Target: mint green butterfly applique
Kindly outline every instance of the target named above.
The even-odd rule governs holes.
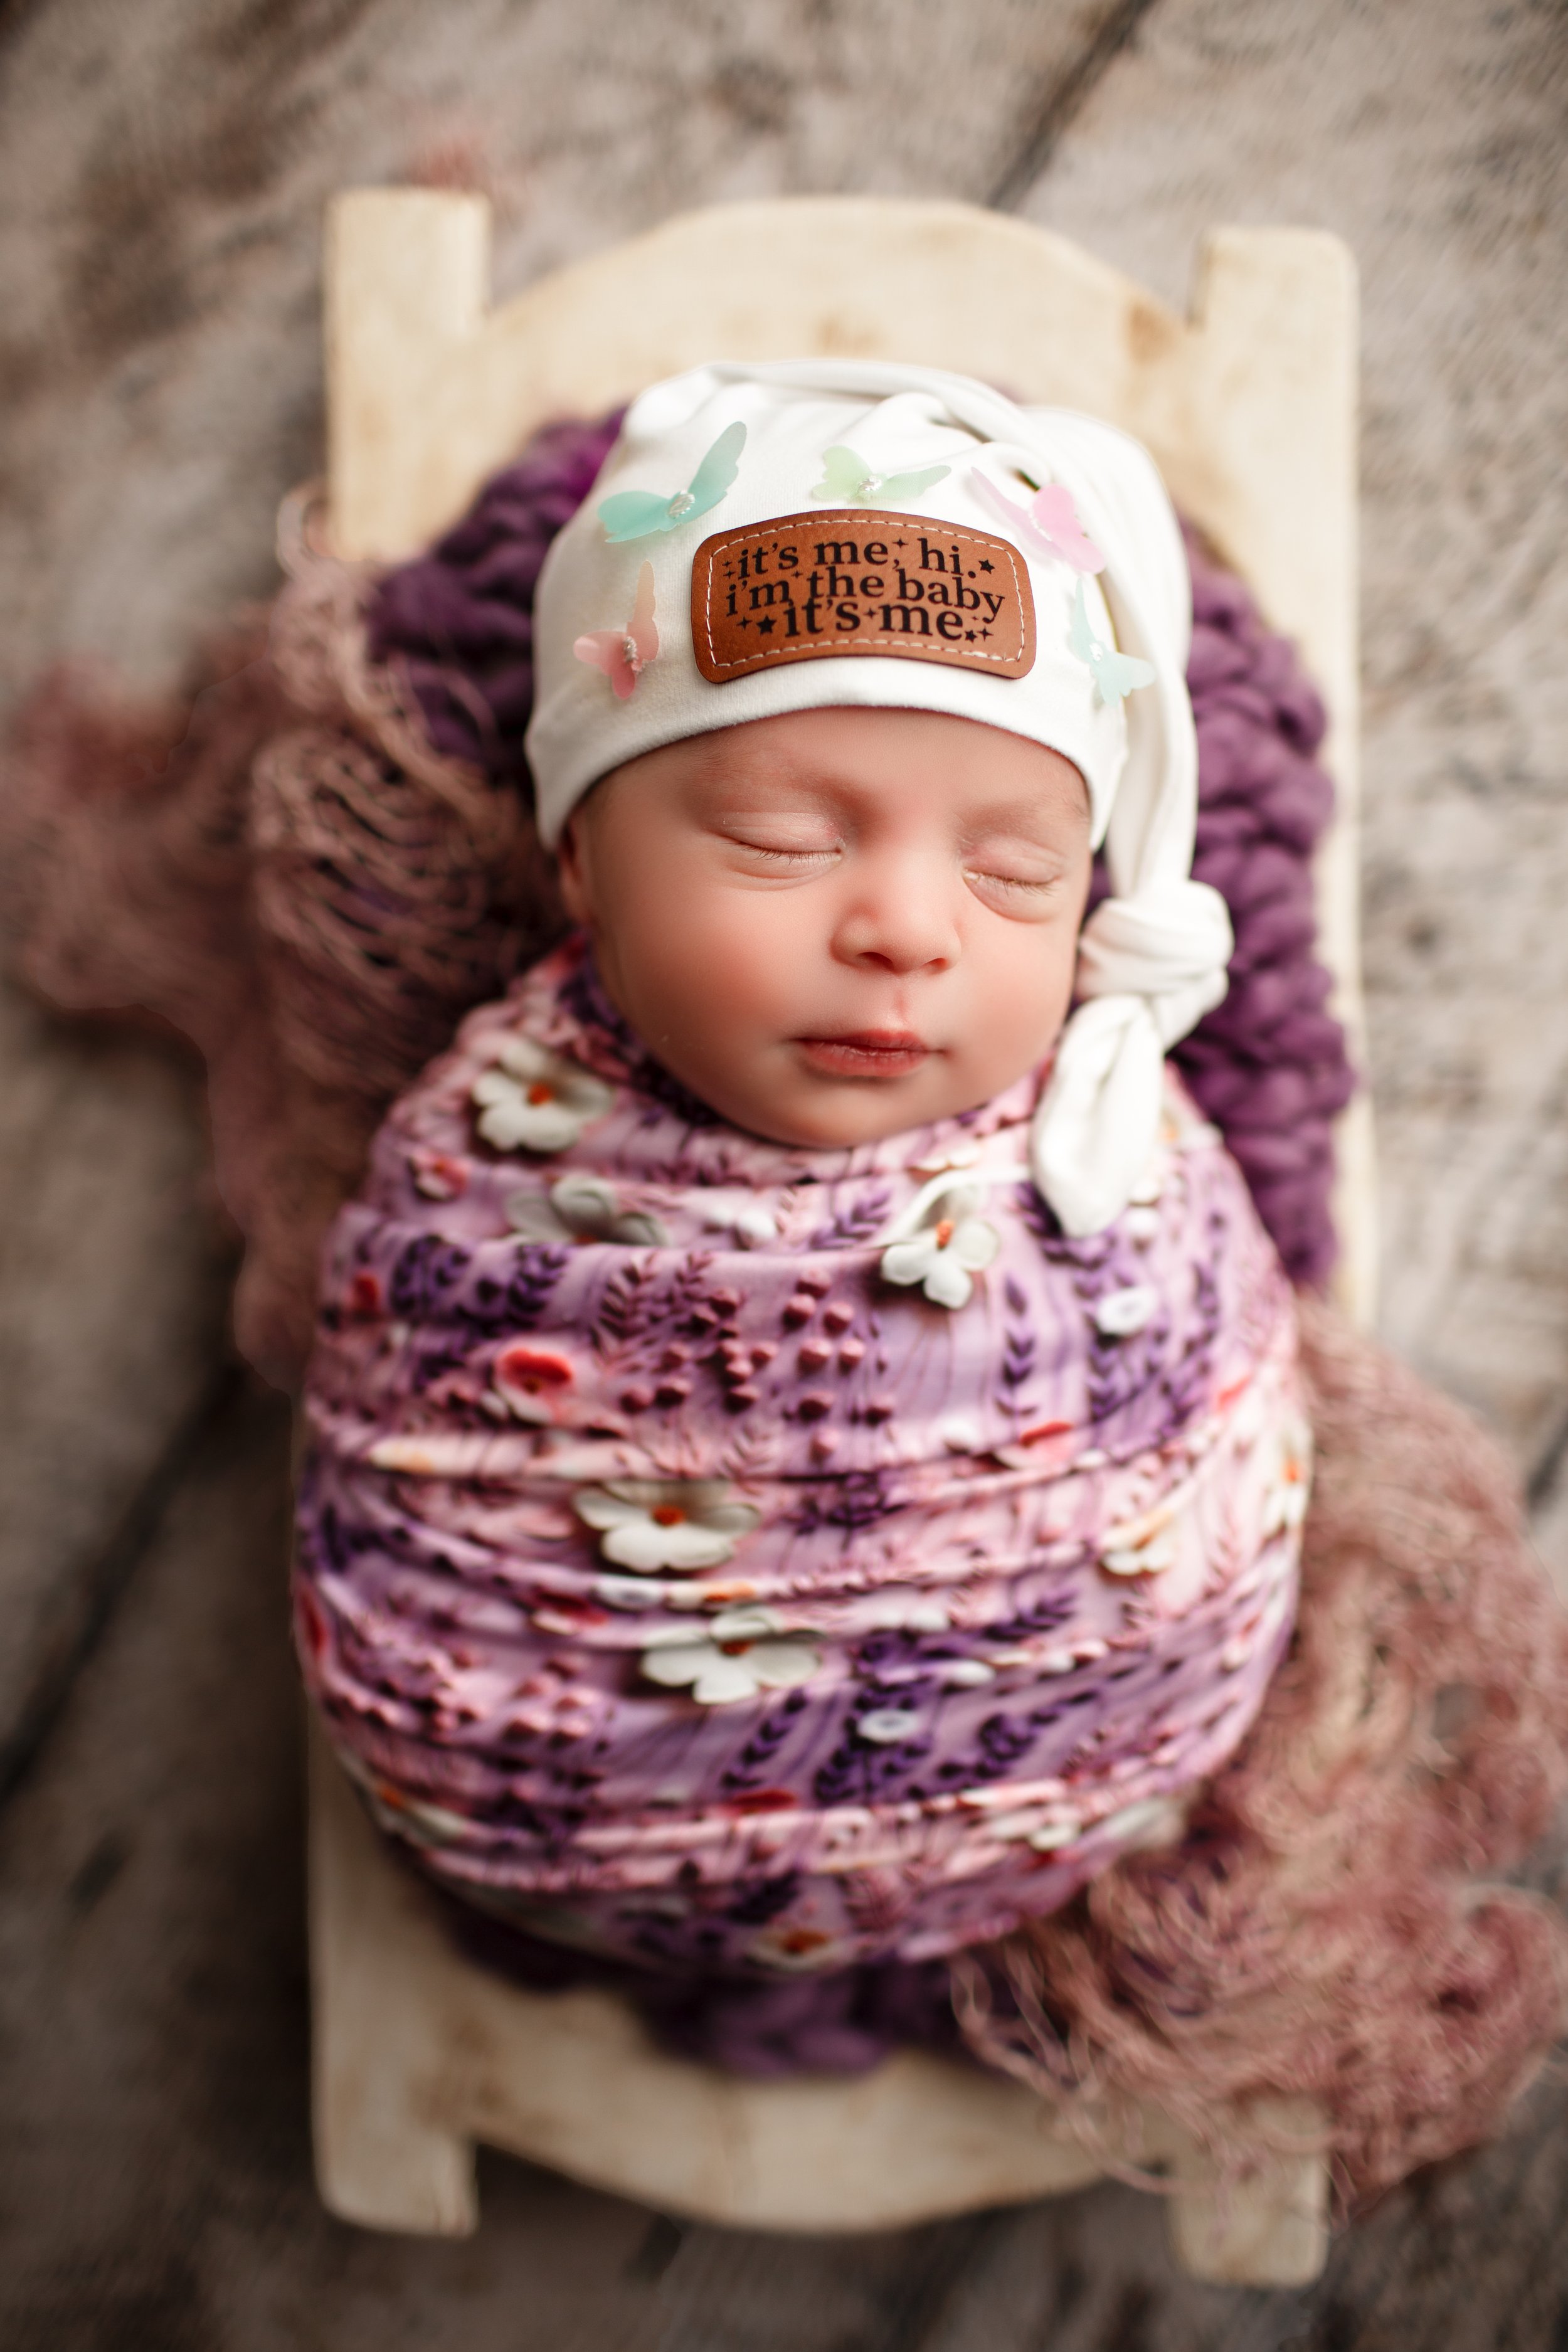
[[[1151,662],[1121,653],[1095,635],[1089,619],[1082,575],[1076,582],[1068,640],[1073,653],[1087,665],[1092,673],[1100,702],[1107,707],[1121,701],[1128,694],[1152,682],[1156,673]]]
[[[851,448],[837,445],[823,452],[823,478],[809,493],[814,499],[829,499],[849,506],[868,506],[882,502],[896,503],[911,499],[946,477],[952,469],[944,464],[890,476],[877,475]]]
[[[747,434],[745,424],[738,421],[726,427],[701,459],[687,488],[670,497],[645,491],[626,491],[611,495],[600,503],[596,511],[610,542],[620,543],[670,530],[715,507],[735,481]]]

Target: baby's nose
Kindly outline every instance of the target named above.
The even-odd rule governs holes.
[[[867,969],[879,969],[904,976],[920,971],[943,971],[957,960],[962,946],[949,893],[906,871],[889,875],[880,887],[857,893],[844,910],[836,932],[835,950],[841,960]]]

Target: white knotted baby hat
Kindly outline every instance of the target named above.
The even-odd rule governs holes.
[[[1067,411],[1023,408],[972,378],[888,362],[711,363],[652,387],[634,404],[589,499],[551,547],[534,601],[535,709],[526,740],[542,836],[552,845],[576,801],[616,766],[670,741],[787,711],[848,705],[923,709],[969,718],[1042,743],[1073,761],[1084,777],[1112,889],[1080,934],[1076,1006],[1064,1029],[1030,1133],[1035,1181],[1069,1235],[1095,1234],[1120,1215],[1145,1173],[1159,1131],[1163,1053],[1225,996],[1232,933],[1223,898],[1191,877],[1196,812],[1196,742],[1184,675],[1191,627],[1190,577],[1176,520],[1153,462],[1137,442],[1099,421]],[[780,588],[781,541],[805,564],[848,551],[845,565],[810,573],[826,601],[804,608],[804,572]],[[751,577],[752,563],[773,550],[771,589]],[[851,640],[834,639],[847,612],[861,625]]]

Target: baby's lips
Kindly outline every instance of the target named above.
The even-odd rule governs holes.
[[[842,1075],[894,1076],[906,1074],[917,1068],[932,1051],[914,1032],[886,1030],[801,1036],[795,1041],[817,1066]]]
[[[836,1025],[824,1026],[823,1030],[802,1034],[796,1042],[841,1045],[873,1049],[928,1051],[927,1044],[920,1033],[901,1024],[887,1023],[856,1029],[844,1029]]]

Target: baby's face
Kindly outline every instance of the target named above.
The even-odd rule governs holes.
[[[978,1107],[1040,1062],[1057,1037],[1068,1010],[1090,868],[1089,798],[1077,769],[1052,751],[976,722],[947,715],[858,708],[803,711],[701,735],[636,759],[605,778],[574,814],[561,850],[562,883],[571,913],[590,929],[603,981],[618,1009],[671,1074],[731,1124],[783,1143],[833,1148],[868,1140]]]

